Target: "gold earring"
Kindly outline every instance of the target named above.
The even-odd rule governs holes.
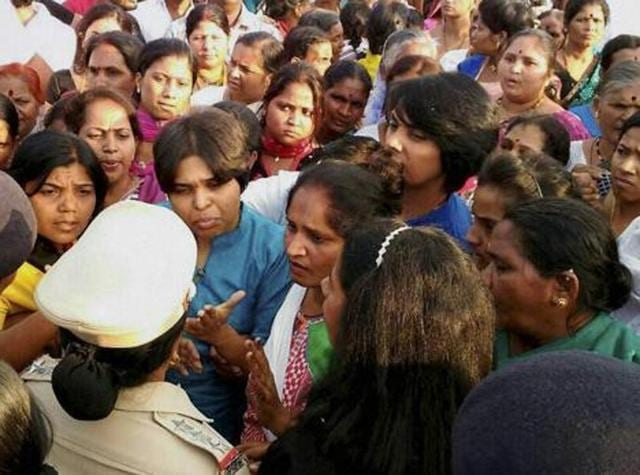
[[[169,363],[170,367],[174,367],[180,364],[181,359],[179,355],[177,353],[173,353],[173,354],[170,359]]]
[[[552,300],[552,305],[558,307],[563,308],[567,306],[568,302],[566,298],[556,297],[555,296]]]

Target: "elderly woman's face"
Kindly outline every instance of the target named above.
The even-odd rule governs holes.
[[[594,107],[598,121],[604,138],[610,142],[615,143],[619,140],[622,127],[625,121],[635,113],[640,111],[640,83],[636,83],[609,92],[601,97],[597,97],[594,101]]]
[[[238,225],[240,209],[240,187],[235,178],[220,184],[204,160],[197,156],[190,156],[180,161],[176,170],[173,188],[168,194],[173,209],[190,228],[198,241],[206,242],[222,234],[232,231]]]
[[[96,205],[96,196],[95,187],[85,167],[77,163],[73,163],[67,166],[61,166],[53,169],[37,192],[33,193],[37,183],[33,182],[27,183],[25,190],[29,196],[38,224],[38,234],[52,242],[55,246],[62,250],[73,244],[88,225]]]
[[[20,124],[19,127],[19,136],[22,138],[26,137],[33,129],[36,123],[39,111],[41,105],[30,90],[27,82],[18,76],[5,76],[0,78],[0,94],[3,94],[11,100],[18,112]]]
[[[535,267],[523,254],[514,224],[507,220],[503,220],[496,225],[491,235],[488,247],[489,265],[483,270],[483,277],[494,298],[497,316],[497,326],[510,332],[524,336],[534,336],[538,333],[538,329],[542,319],[548,314],[549,306],[553,298],[554,284],[554,279],[541,276]]]

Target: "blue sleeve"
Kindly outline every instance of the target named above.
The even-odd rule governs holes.
[[[265,271],[258,286],[256,294],[254,319],[255,323],[253,328],[252,337],[259,337],[265,343],[270,333],[273,320],[284,300],[292,283],[289,270],[289,262],[283,249],[274,260],[273,260]]]
[[[485,59],[485,55],[474,55],[461,62],[458,66],[458,72],[462,74],[466,75],[474,79],[476,78]]]

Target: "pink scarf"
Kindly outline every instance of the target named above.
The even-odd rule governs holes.
[[[165,124],[155,120],[150,114],[141,107],[136,111],[136,115],[141,132],[143,141],[146,142],[155,142],[156,139],[160,131]]]

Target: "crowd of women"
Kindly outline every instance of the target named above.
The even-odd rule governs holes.
[[[635,447],[640,431],[640,48],[640,28],[621,27],[621,19],[634,13],[630,0],[315,0],[65,0],[12,0],[0,7],[3,28],[13,34],[11,46],[0,44],[0,473],[262,473],[267,474],[638,473],[640,457]]]

